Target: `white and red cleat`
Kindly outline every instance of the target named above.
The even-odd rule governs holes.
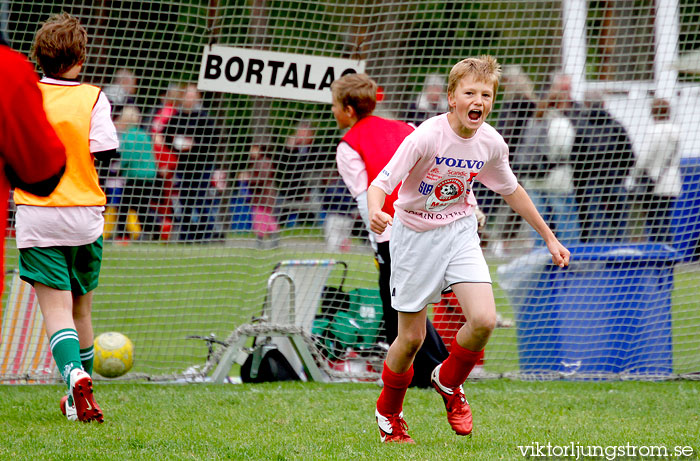
[[[375,409],[376,420],[379,427],[381,441],[385,443],[407,443],[411,444],[415,443],[414,441],[407,433],[408,426],[403,418],[403,413],[388,415],[382,415],[379,411]]]
[[[78,420],[85,422],[95,421],[104,422],[103,414],[100,408],[95,401],[93,393],[93,388],[91,376],[81,369],[75,368],[70,372],[70,390]]]
[[[439,380],[439,371],[442,364],[439,364],[433,371],[431,375],[431,383],[434,388],[443,399],[447,412],[447,418],[450,425],[457,435],[470,435],[473,428],[472,416],[470,407],[463,390],[462,384],[456,388],[449,388],[442,385]]]
[[[76,410],[74,405],[69,405],[68,403],[69,395],[64,395],[60,401],[60,408],[63,415],[70,421],[77,421],[78,419]]]

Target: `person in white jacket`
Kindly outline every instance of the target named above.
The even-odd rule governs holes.
[[[664,99],[657,98],[653,100],[651,110],[653,122],[644,137],[643,147],[640,151],[636,164],[635,177],[648,185],[645,196],[646,224],[648,237],[651,242],[670,243],[673,238],[671,226],[672,208],[676,198],[682,193],[682,180],[680,172],[680,129],[671,120],[671,110],[670,103]]]

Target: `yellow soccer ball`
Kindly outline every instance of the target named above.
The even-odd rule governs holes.
[[[126,336],[117,332],[108,332],[99,335],[94,342],[94,370],[103,377],[112,378],[118,377],[127,373],[133,367],[134,353],[134,347],[132,341]]]

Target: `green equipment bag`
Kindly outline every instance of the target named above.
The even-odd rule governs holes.
[[[382,314],[382,304],[378,289],[357,288],[347,293],[347,302],[339,306],[335,303],[331,306],[322,305],[321,312],[314,321],[312,332],[320,344],[320,348],[325,357],[331,360],[335,360],[341,357],[349,349],[360,352],[372,350],[377,343],[381,328]]]

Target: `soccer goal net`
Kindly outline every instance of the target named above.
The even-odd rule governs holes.
[[[49,16],[65,11],[79,18],[89,36],[87,57],[78,80],[99,86],[111,102],[113,120],[121,141],[121,159],[97,167],[106,196],[103,265],[92,311],[95,334],[114,330],[126,334],[135,344],[135,366],[125,378],[207,379],[223,359],[241,362],[255,337],[258,347],[274,334],[287,335],[268,344],[294,355],[297,346],[308,350],[321,375],[333,379],[377,379],[385,351],[383,313],[373,249],[356,203],[338,171],[335,152],[343,136],[331,111],[330,83],[347,72],[365,72],[379,84],[375,115],[417,124],[448,111],[446,86],[449,69],[462,58],[490,54],[502,64],[502,75],[493,109],[487,120],[509,144],[511,168],[548,224],[573,255],[569,269],[554,268],[543,240],[494,193],[475,180],[471,189],[487,219],[480,233],[483,251],[490,268],[499,320],[475,376],[537,378],[604,378],[693,377],[700,373],[700,267],[697,262],[700,228],[700,6],[692,0],[436,1],[301,0],[61,2],[2,1],[2,33],[13,48],[29,56],[36,31]],[[34,296],[20,295],[21,281],[8,276],[3,296],[0,380],[41,380],[52,371],[40,346],[25,347],[41,326],[40,316],[19,316],[37,307]],[[455,297],[447,294],[428,311],[437,332],[448,346],[465,320]],[[6,240],[6,270],[18,268],[12,202]],[[461,182],[471,168],[456,161],[451,174]],[[237,376],[236,366],[217,374]],[[303,368],[304,356],[291,365]]]

